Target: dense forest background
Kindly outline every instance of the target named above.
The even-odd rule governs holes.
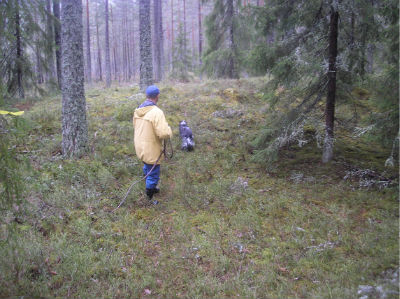
[[[398,193],[399,175],[399,3],[392,0],[0,0],[0,296],[89,297],[174,297],[397,298],[399,293]],[[145,98],[144,89],[153,83],[160,87],[160,105],[174,133],[171,143],[176,155],[163,165],[159,208],[149,207],[140,184],[136,185],[121,208],[115,210],[133,180],[141,177],[141,163],[134,152],[132,118],[134,111]],[[194,133],[196,144],[195,152],[185,153],[180,150],[178,123],[185,118]]]
[[[332,160],[336,95],[347,101],[354,87],[366,84],[374,87],[373,92],[380,94],[379,105],[386,108],[387,114],[376,115],[374,129],[385,146],[392,144],[398,133],[398,17],[398,3],[394,1],[289,1],[282,3],[278,1],[185,1],[116,1],[110,1],[83,1],[78,16],[82,15],[82,23],[74,34],[78,34],[83,41],[83,53],[74,54],[83,56],[84,79],[87,84],[102,82],[108,87],[114,82],[119,83],[140,81],[140,88],[165,79],[187,82],[197,77],[222,78],[235,78],[267,75],[273,76],[270,85],[292,88],[292,97],[304,96],[301,104],[287,114],[287,118],[272,126],[278,128],[287,127],[291,135],[322,96],[326,96],[324,153],[323,160],[328,161]],[[1,3],[1,25],[0,44],[2,53],[0,90],[2,103],[37,95],[61,88],[62,76],[60,1],[5,1]],[[258,155],[263,159],[285,143],[281,141],[265,143],[266,138],[284,138],[275,131],[269,129],[260,134]]]

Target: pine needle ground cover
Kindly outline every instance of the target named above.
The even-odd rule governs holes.
[[[334,161],[327,165],[321,164],[321,149],[313,142],[287,147],[280,152],[278,161],[272,169],[253,161],[252,142],[272,111],[269,99],[262,90],[266,78],[169,85],[161,85],[160,106],[173,130],[174,157],[162,164],[161,193],[156,195],[161,204],[157,206],[148,206],[142,183],[135,186],[124,205],[113,213],[132,181],[140,178],[142,165],[135,155],[133,144],[132,113],[144,97],[135,86],[88,89],[86,93],[90,135],[90,154],[79,160],[62,160],[61,155],[61,103],[59,95],[36,103],[24,116],[28,127],[16,142],[14,149],[21,156],[29,158],[30,166],[19,169],[24,185],[24,203],[2,211],[0,249],[0,296],[142,298],[257,298],[358,298],[362,296],[398,298],[399,234],[398,169],[383,166],[391,152],[366,139],[349,137],[339,125],[337,136]],[[194,152],[181,152],[177,123],[184,118],[195,134],[196,147]],[[307,127],[305,133],[318,129]]]

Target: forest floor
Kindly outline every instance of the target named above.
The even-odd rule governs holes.
[[[274,168],[267,168],[252,160],[252,141],[263,125],[270,106],[262,91],[266,78],[225,80],[172,85],[160,84],[161,92],[159,104],[173,130],[174,157],[161,165],[161,192],[155,196],[160,203],[156,206],[148,205],[142,182],[135,186],[125,203],[113,213],[132,181],[142,178],[142,164],[136,157],[133,145],[132,113],[144,98],[136,86],[114,87],[108,90],[93,87],[86,90],[91,153],[79,160],[62,160],[61,155],[61,102],[59,94],[36,102],[24,116],[29,126],[16,149],[29,158],[30,166],[24,170],[25,198],[25,211],[17,223],[9,214],[1,221],[0,258],[0,297],[17,296],[103,298],[228,298],[384,298],[398,298],[399,232],[398,169],[383,167],[391,151],[357,137],[351,138],[338,129],[334,161],[325,165],[321,163],[321,150],[313,140],[302,147],[292,146],[283,150]],[[196,145],[194,152],[181,152],[177,123],[185,118],[194,133]]]

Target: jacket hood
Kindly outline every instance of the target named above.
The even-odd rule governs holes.
[[[155,107],[157,106],[144,106],[146,107],[138,108],[136,109],[134,113],[134,116],[141,117],[145,116],[144,115]]]

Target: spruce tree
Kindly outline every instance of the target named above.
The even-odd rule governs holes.
[[[45,6],[43,2],[36,3],[36,2],[17,0],[12,0],[8,1],[0,1],[0,85],[1,97],[7,99],[12,99],[16,96],[23,99],[25,96],[25,91],[32,88],[39,89],[37,85],[38,79],[42,72],[35,72],[33,66],[32,60],[36,59],[40,66],[47,66],[43,56],[35,54],[46,53],[47,49],[43,41],[47,40],[46,32],[40,25],[46,23],[47,18]]]
[[[240,1],[236,0],[216,0],[214,3],[214,7],[212,12],[206,19],[206,36],[208,43],[208,48],[204,55],[204,69],[208,75],[216,77],[234,78],[238,78],[239,74],[239,61],[238,40],[237,13]]]
[[[270,128],[260,135],[255,143],[258,149],[257,160],[270,159],[272,151],[276,151],[292,140],[287,136],[294,136],[296,131],[321,99],[326,95],[325,122],[325,143],[323,151],[323,162],[329,162],[333,157],[333,151],[336,95],[345,94],[351,89],[351,84],[356,81],[362,82],[366,73],[366,53],[367,45],[371,45],[376,42],[377,32],[385,30],[388,26],[387,22],[382,13],[389,2],[394,6],[394,1],[382,2],[350,0],[317,0],[287,1],[269,0],[263,8],[256,8],[254,16],[257,27],[262,37],[249,55],[249,65],[257,70],[258,74],[269,73],[273,75],[270,85],[299,91],[295,97],[303,97],[302,102],[273,124],[269,124]],[[381,46],[392,42],[386,37]],[[274,36],[273,42],[267,42],[270,35]]]
[[[176,79],[182,82],[189,82],[189,76],[188,67],[189,69],[191,59],[187,49],[188,49],[187,45],[188,41],[186,37],[184,32],[184,28],[181,22],[178,27],[178,34],[175,40],[173,55],[172,71],[171,76]]]

